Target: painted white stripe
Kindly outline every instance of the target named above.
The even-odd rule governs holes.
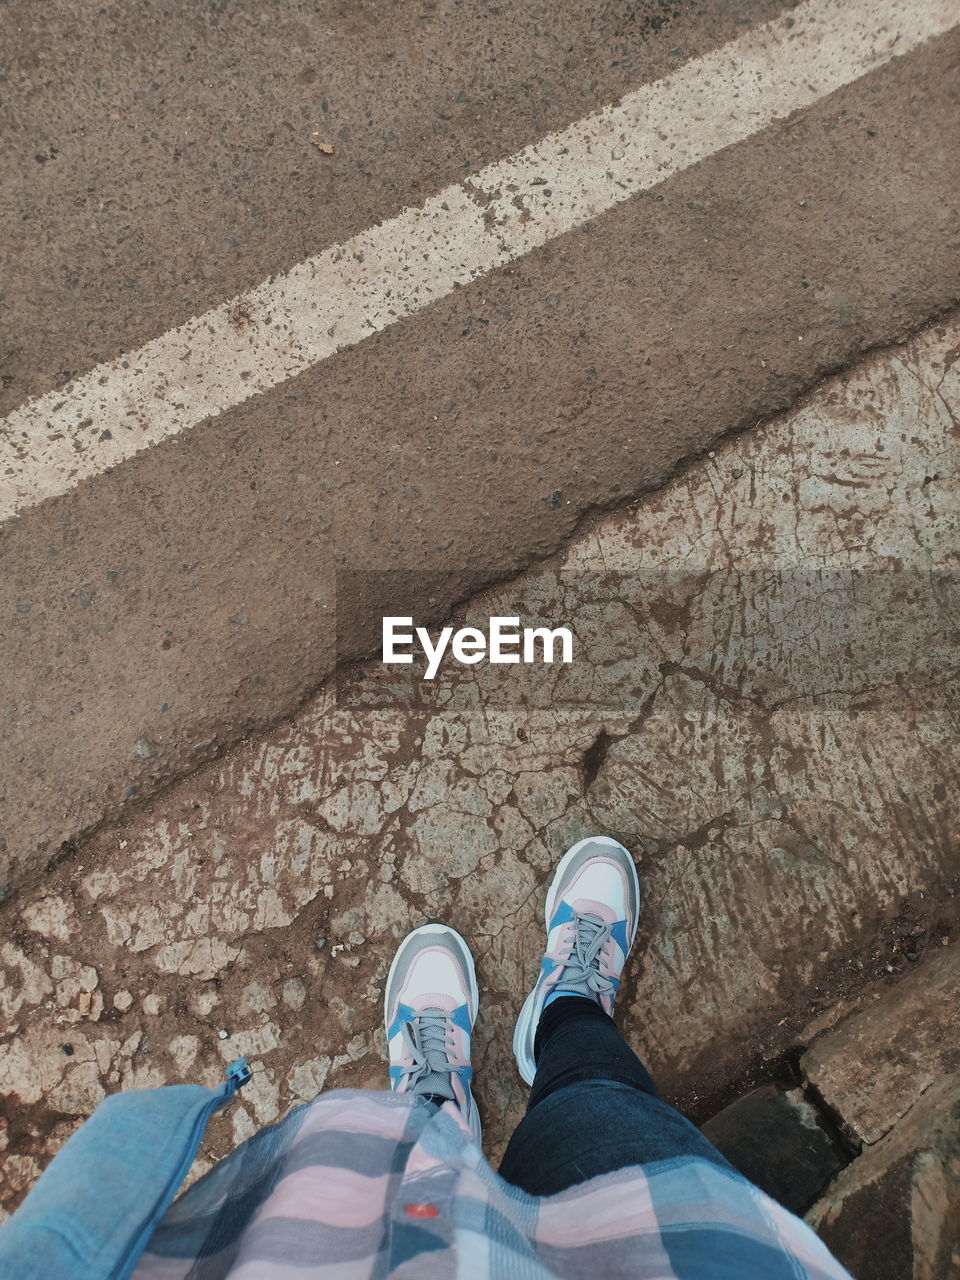
[[[0,520],[19,512],[306,370],[337,351],[350,346],[613,207],[618,203],[816,101],[960,23],[960,0],[811,0],[627,96],[622,101],[485,168],[427,200],[160,336],[122,358],[100,365],[68,386],[22,405],[3,422],[0,437]]]

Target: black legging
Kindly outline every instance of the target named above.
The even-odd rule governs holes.
[[[595,1001],[577,996],[561,996],[544,1008],[535,1039],[536,1072],[526,1114],[511,1139],[498,1171],[505,1180],[534,1195],[551,1195],[575,1184],[617,1169],[683,1155],[696,1155],[729,1169],[729,1163],[692,1123],[662,1101],[646,1068],[626,1043],[612,1020]]]

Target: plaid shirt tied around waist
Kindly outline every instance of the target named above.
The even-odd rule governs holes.
[[[608,1173],[547,1198],[536,1198],[506,1183],[491,1169],[450,1103],[437,1111],[405,1095],[344,1090],[325,1094],[242,1145],[177,1200],[162,1219],[134,1273],[136,1280],[402,1280],[474,1280],[613,1280],[849,1280],[848,1274],[804,1223],[742,1178],[704,1160],[683,1157]]]

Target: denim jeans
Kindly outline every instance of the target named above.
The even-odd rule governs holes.
[[[684,1155],[699,1156],[729,1170],[731,1166],[693,1124],[661,1100],[648,1071],[626,1043],[610,1017],[592,999],[561,996],[543,1010],[534,1047],[537,1069],[525,1116],[512,1136],[498,1172],[506,1181],[536,1196],[551,1195],[585,1180],[622,1168]]]

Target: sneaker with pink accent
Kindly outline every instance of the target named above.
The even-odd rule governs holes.
[[[534,1054],[535,1036],[543,1007],[551,995],[560,991],[594,998],[608,1014],[612,1013],[623,967],[636,934],[641,894],[636,868],[629,852],[614,839],[602,835],[585,838],[570,848],[559,863],[547,895],[545,911],[547,946],[536,985],[525,1000],[515,1029],[513,1047],[520,1075],[531,1085],[536,1069]]]
[[[478,1143],[481,1139],[480,1119],[472,1095],[471,1039],[478,1008],[478,990],[472,955],[464,939],[453,929],[441,924],[428,924],[410,932],[400,945],[392,963],[385,989],[385,1019],[389,1053],[391,1089],[401,1093],[412,1093],[440,1102],[446,1099],[455,1103]]]

